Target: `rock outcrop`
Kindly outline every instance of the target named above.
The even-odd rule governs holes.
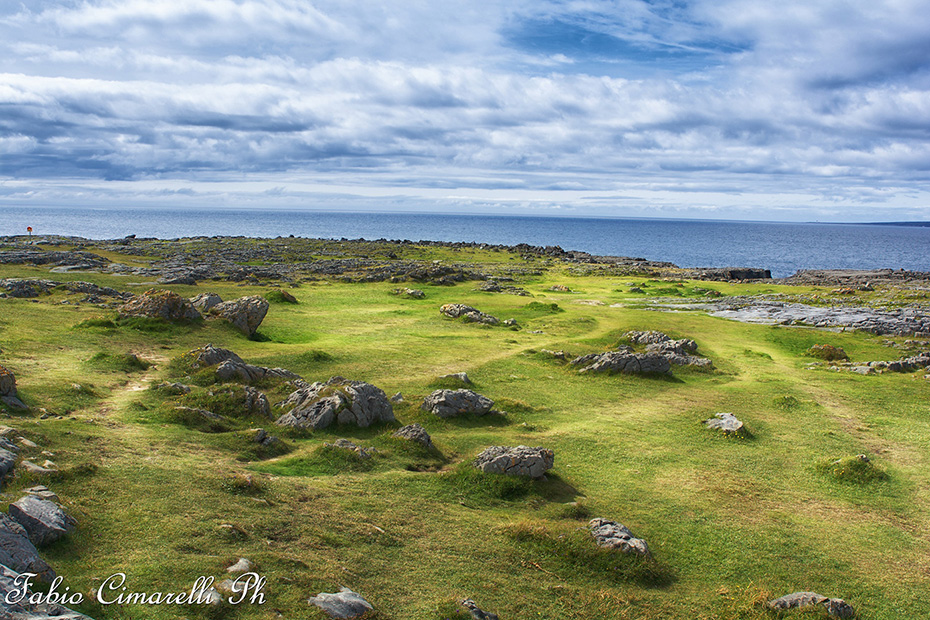
[[[25,529],[16,521],[4,513],[0,513],[0,564],[20,573],[29,572],[37,574],[39,579],[50,582],[56,575],[50,566],[40,557],[35,545],[31,542]]]
[[[589,529],[599,547],[619,550],[625,553],[647,556],[652,555],[645,540],[635,537],[627,527],[617,522],[595,517],[589,523]]]
[[[425,398],[421,406],[422,410],[430,412],[442,418],[448,418],[466,414],[481,416],[489,413],[494,405],[494,401],[473,391],[465,389],[452,390],[442,389],[435,391]]]
[[[524,476],[532,478],[539,478],[554,466],[554,454],[552,450],[540,447],[515,446],[517,447],[493,446],[487,448],[478,455],[473,463],[476,468],[486,473],[494,473]]]
[[[245,334],[249,336],[253,336],[267,314],[269,307],[269,302],[260,296],[247,296],[235,300],[215,304],[209,310],[209,315],[219,317],[228,321]]]
[[[190,300],[182,297],[171,291],[155,289],[151,289],[139,295],[135,296],[118,308],[119,318],[136,317],[158,318],[169,321],[189,321],[203,318],[200,312],[191,304]]]
[[[473,322],[491,325],[496,325],[500,323],[499,319],[491,315],[482,312],[472,307],[462,304],[453,304],[441,305],[440,313],[451,318],[461,318],[466,322]]]
[[[38,548],[55,542],[72,531],[76,525],[76,521],[62,510],[56,503],[30,495],[26,495],[9,506],[9,516],[21,525],[25,530],[31,542]]]
[[[231,351],[209,345],[190,351],[185,355],[194,370],[198,370],[214,366],[216,378],[220,381],[235,381],[247,384],[251,384],[264,379],[300,379],[299,375],[282,368],[269,368],[256,366],[245,363],[240,357]]]
[[[376,422],[395,422],[392,404],[382,390],[369,383],[348,380],[342,377],[334,377],[325,383],[318,382],[302,387],[289,395],[279,406],[291,409],[276,421],[278,425],[318,429],[326,428],[334,423],[356,425],[360,427],[367,427]]]
[[[190,299],[192,305],[202,313],[207,313],[215,306],[223,302],[222,298],[218,294],[208,292],[202,293]]]
[[[669,360],[662,355],[652,354],[629,353],[624,351],[611,351],[603,353],[585,355],[570,361],[572,365],[581,366],[580,373],[599,372],[630,374],[668,374],[672,370]]]

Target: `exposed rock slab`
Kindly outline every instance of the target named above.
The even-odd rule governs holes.
[[[589,523],[589,529],[599,547],[619,550],[625,553],[650,556],[651,553],[645,540],[635,537],[627,527],[617,522],[595,517]]]
[[[474,467],[486,473],[494,473],[523,476],[534,478],[539,478],[554,466],[554,454],[552,450],[540,447],[529,447],[520,445],[515,447],[497,446],[488,447],[477,456],[474,462]]]
[[[852,618],[856,615],[854,608],[842,599],[826,597],[814,592],[804,591],[789,594],[768,602],[768,606],[772,609],[779,610],[806,609],[823,605],[829,615],[840,618]]]
[[[308,603],[324,610],[331,618],[344,619],[356,618],[363,615],[369,611],[373,610],[373,606],[369,603],[359,594],[343,586],[339,593],[321,593],[309,599]]]
[[[188,321],[202,318],[201,314],[191,303],[188,299],[182,297],[171,291],[155,289],[151,289],[134,297],[120,307],[118,311],[120,318],[135,317],[159,318],[169,321]]]
[[[290,394],[280,406],[291,409],[276,421],[278,425],[318,429],[325,428],[334,423],[356,425],[360,427],[367,427],[376,422],[395,422],[392,404],[381,389],[369,383],[348,380],[342,377],[334,377],[325,383],[317,382],[301,388]]]
[[[493,400],[470,390],[464,389],[452,390],[442,389],[435,391],[425,398],[421,406],[422,410],[430,412],[442,418],[448,418],[468,414],[481,416],[490,412],[494,404]]]
[[[9,506],[9,515],[24,528],[31,542],[38,547],[40,547],[53,543],[72,531],[76,525],[76,521],[62,510],[56,503],[30,495],[26,495]]]

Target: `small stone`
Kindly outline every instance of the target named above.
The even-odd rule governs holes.
[[[397,393],[393,395],[389,400],[393,403],[397,403],[405,401],[401,392],[397,392]]]
[[[466,599],[460,602],[460,605],[467,610],[468,610],[473,620],[498,620],[498,615],[493,613],[482,611],[472,599]]]
[[[635,537],[628,528],[617,522],[595,517],[589,523],[589,528],[599,547],[619,550],[626,553],[650,556],[651,553],[646,542],[642,539]]]
[[[245,558],[239,558],[237,562],[227,568],[226,571],[230,573],[242,573],[249,572],[253,570],[254,566],[251,561]]]
[[[431,437],[423,427],[417,423],[402,427],[393,433],[393,436],[409,440],[418,442],[428,448],[432,446]]]
[[[27,472],[36,475],[48,475],[56,473],[58,470],[42,467],[28,460],[22,460],[20,466]],[[0,459],[2,459],[2,454],[0,454]]]
[[[714,418],[708,419],[704,421],[706,427],[712,429],[717,429],[728,435],[732,434],[737,435],[743,435],[747,434],[744,424],[731,413],[716,413]]]
[[[53,502],[60,502],[59,498],[56,493],[52,492],[45,485],[38,485],[25,489],[24,492],[42,499]]]
[[[830,615],[840,618],[852,618],[855,614],[854,608],[842,599],[829,598],[814,592],[803,591],[789,594],[768,602],[770,609],[778,610],[803,609],[823,605]]]
[[[460,372],[456,373],[453,373],[441,376],[439,379],[442,380],[448,379],[461,381],[465,385],[471,385],[472,383],[468,376],[466,372]]]

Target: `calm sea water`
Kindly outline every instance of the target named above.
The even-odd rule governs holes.
[[[266,237],[295,235],[303,237],[472,241],[494,244],[558,245],[563,248],[603,255],[629,256],[672,262],[683,267],[714,267],[735,266],[768,268],[777,277],[789,275],[800,269],[825,268],[886,268],[930,271],[930,228],[901,226],[746,222],[696,220],[524,217],[395,213],[352,213],[282,210],[161,209],[145,207],[119,209],[0,208],[0,235],[25,234],[28,225],[38,234],[75,235],[94,239],[117,238],[129,235],[164,238],[216,235]]]

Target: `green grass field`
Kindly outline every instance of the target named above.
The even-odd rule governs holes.
[[[619,275],[575,275],[561,264],[534,261],[531,273],[515,282],[533,297],[476,292],[474,281],[451,286],[404,284],[424,290],[425,300],[391,295],[398,284],[319,280],[288,289],[300,303],[274,303],[254,340],[216,321],[182,325],[117,321],[114,311],[58,302],[77,298],[59,290],[36,300],[0,299],[0,363],[13,371],[30,414],[3,413],[1,422],[50,451],[61,472],[45,480],[17,473],[3,485],[3,509],[37,481],[48,485],[80,524],[74,534],[42,552],[72,591],[88,592],[112,573],[125,572],[134,591],[187,591],[199,575],[223,577],[226,565],[246,556],[267,579],[266,604],[215,608],[85,604],[78,609],[98,619],[256,618],[324,618],[305,599],[346,586],[362,594],[377,610],[370,618],[398,620],[456,619],[455,603],[468,596],[503,619],[749,619],[778,617],[762,603],[793,591],[810,590],[849,601],[864,620],[930,618],[930,383],[922,373],[866,376],[809,367],[808,347],[821,343],[842,347],[853,360],[898,359],[902,353],[871,334],[735,323],[698,312],[659,312],[645,306],[651,290],[668,292],[676,283]],[[207,428],[177,414],[173,407],[210,404],[212,386],[195,385],[191,396],[176,396],[149,388],[174,377],[170,359],[209,343],[233,350],[251,364],[285,367],[314,382],[336,375],[369,382],[405,400],[394,407],[400,424],[421,423],[433,437],[433,452],[390,437],[396,426],[290,431],[255,417],[234,418],[227,428]],[[542,348],[581,354],[613,348],[633,328],[697,340],[700,354],[713,359],[715,371],[675,369],[672,377],[579,375],[575,368],[538,353]],[[463,370],[505,416],[441,420],[417,408],[441,376]],[[555,451],[555,466],[545,482],[479,476],[468,464],[487,445],[545,446]],[[598,551],[584,528],[592,516],[620,521],[649,543],[652,561]],[[681,295],[778,293],[826,296],[828,290],[773,285],[684,282]],[[467,324],[440,316],[440,304],[469,304],[502,319],[515,318],[522,329]],[[185,296],[213,290],[227,300],[272,289],[217,282],[169,288]],[[701,420],[729,411],[744,421],[752,437],[728,438],[704,429]],[[468,249],[453,256],[456,261],[511,267],[524,264],[516,255]],[[84,272],[54,276],[140,292],[129,277]],[[322,447],[340,436],[379,450],[366,462]],[[286,443],[276,454],[255,451],[247,430],[261,425]],[[0,266],[0,277],[50,277],[41,268]],[[450,249],[408,248],[411,259],[449,260]],[[833,462],[867,454],[873,470],[850,472]],[[284,385],[264,386],[272,403],[287,395]],[[573,293],[549,292],[552,284],[566,284]]]

